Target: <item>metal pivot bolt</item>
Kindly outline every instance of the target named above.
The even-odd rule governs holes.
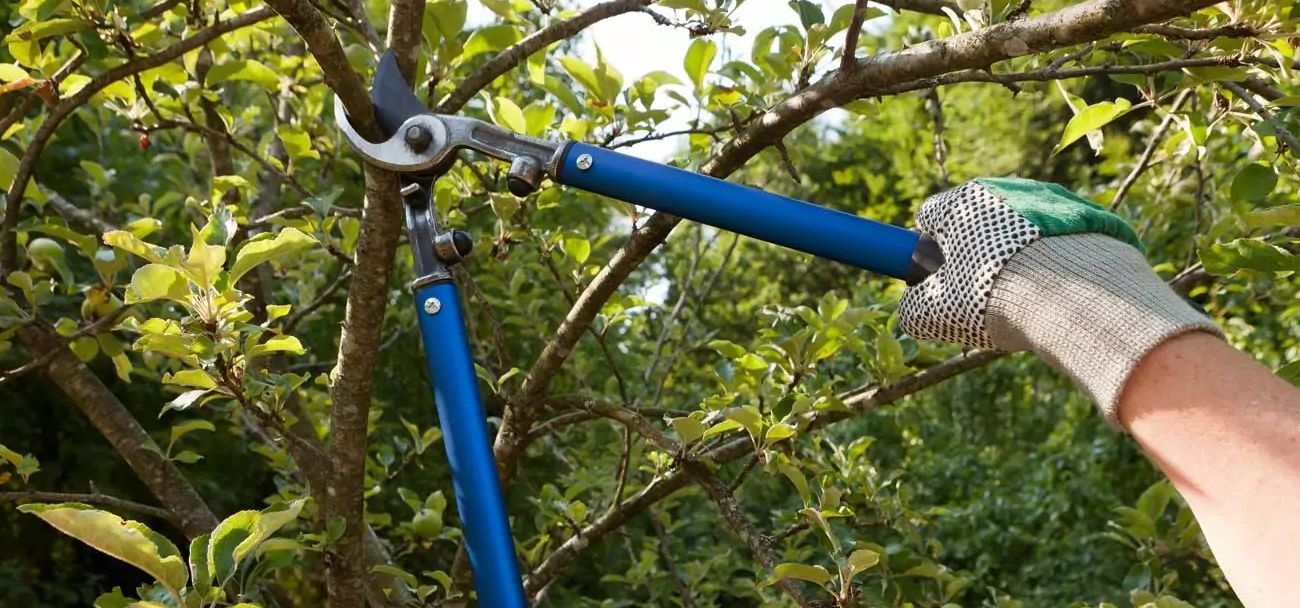
[[[430,297],[423,301],[423,310],[428,314],[433,315],[438,313],[441,309],[441,303],[438,298]]]
[[[471,253],[473,246],[473,241],[467,232],[460,230],[455,230],[438,233],[434,239],[434,254],[439,260],[448,265],[452,265],[463,261]]]
[[[580,154],[576,160],[576,165],[579,170],[587,170],[594,164],[594,160],[590,154],[584,154]]]
[[[433,139],[433,134],[427,129],[420,125],[412,125],[405,130],[404,139],[407,144],[414,152],[419,153],[424,152],[429,146]]]

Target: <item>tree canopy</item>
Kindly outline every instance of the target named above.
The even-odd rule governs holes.
[[[1300,379],[1297,41],[1300,4],[1259,0],[798,0],[763,4],[780,25],[747,25],[739,0],[264,0],[23,0],[0,5],[0,189],[0,605],[128,607],[473,605],[472,583],[409,288],[413,269],[396,174],[364,163],[340,138],[332,108],[337,95],[363,134],[376,135],[368,83],[382,51],[392,49],[418,96],[437,112],[479,118],[528,135],[622,149],[669,140],[673,165],[903,226],[924,198],[975,177],[1011,175],[1058,182],[1112,209],[1136,227],[1158,273],[1220,323],[1232,343],[1294,382]],[[552,183],[523,198],[508,192],[504,164],[467,153],[433,187],[440,222],[473,234],[476,252],[456,271],[526,590],[537,606],[1238,606],[1186,506],[1127,437],[1106,425],[1083,394],[1037,359],[912,340],[895,327],[901,283]],[[662,69],[628,76],[586,37],[590,26],[614,18],[673,33],[686,50],[655,56]]]

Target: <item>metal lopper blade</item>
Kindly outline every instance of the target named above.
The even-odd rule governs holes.
[[[385,51],[375,72],[371,90],[376,119],[385,136],[390,137],[396,133],[408,119],[420,114],[427,114],[431,111],[416,97],[402,75],[394,54],[392,50]]]

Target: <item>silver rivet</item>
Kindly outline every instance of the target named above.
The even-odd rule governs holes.
[[[441,303],[439,299],[431,297],[426,299],[423,303],[423,309],[426,313],[431,315],[436,314],[441,310]]]
[[[576,165],[579,170],[587,170],[593,165],[594,161],[591,155],[583,153],[585,154],[580,154],[576,160]]]
[[[415,183],[410,183],[400,188],[400,193],[404,196],[410,196],[416,193],[420,190],[420,186]]]

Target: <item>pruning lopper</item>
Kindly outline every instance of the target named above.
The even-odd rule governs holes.
[[[556,142],[525,136],[476,119],[431,113],[411,91],[390,51],[383,56],[373,78],[372,97],[376,120],[388,140],[371,142],[357,134],[337,96],[334,115],[350,146],[369,163],[402,174],[407,226],[417,275],[411,286],[416,295],[417,311],[451,470],[457,503],[480,604],[492,608],[516,608],[526,604],[463,319],[459,295],[449,268],[469,255],[473,243],[466,232],[438,230],[431,184],[452,165],[459,150],[472,150],[509,163],[507,185],[512,194],[523,197],[539,189],[544,179],[664,212],[914,283],[922,280],[944,262],[936,242],[913,231],[578,142]]]

